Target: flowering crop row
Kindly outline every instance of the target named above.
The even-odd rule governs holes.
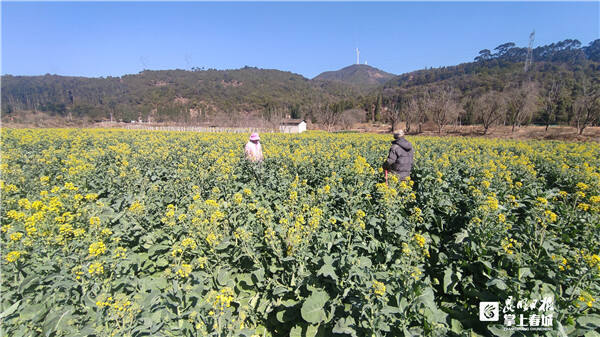
[[[393,336],[470,334],[474,335],[507,334],[496,325],[478,321],[478,301],[503,301],[509,297],[535,299],[552,294],[556,305],[553,329],[575,336],[599,328],[600,264],[600,146],[595,143],[577,143],[420,137],[410,138],[416,149],[412,180],[398,181],[393,175],[386,185],[380,168],[389,148],[390,136],[365,134],[334,134],[311,132],[300,135],[263,134],[265,162],[257,166],[242,160],[245,135],[107,130],[2,130],[1,291],[0,315],[2,334],[13,336],[49,335],[142,336]]]

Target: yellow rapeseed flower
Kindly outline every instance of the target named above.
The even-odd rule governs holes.
[[[91,217],[89,220],[90,225],[99,225],[100,223],[101,222],[99,217]]]
[[[185,248],[195,249],[197,246],[196,242],[191,238],[184,238],[181,243],[181,245]]]
[[[119,259],[119,258],[124,259],[126,256],[127,249],[123,247],[117,247],[114,252],[114,253],[113,257]]]
[[[103,273],[104,273],[104,271],[103,264],[100,262],[95,262],[91,264],[90,265],[88,269],[88,273],[94,275],[99,275]]]
[[[413,272],[411,272],[411,277],[413,277],[417,281],[422,273],[422,272],[418,267],[414,267],[413,270]]]
[[[23,234],[24,233],[19,232],[15,232],[10,235],[10,239],[13,241],[18,241],[22,238]]]
[[[583,211],[585,211],[589,210],[590,206],[589,204],[585,203],[579,203],[577,206],[577,208]]]
[[[192,270],[192,266],[188,264],[183,264],[177,269],[176,273],[179,277],[183,278],[187,278],[191,272]]]
[[[143,213],[144,209],[144,207],[140,201],[138,200],[137,200],[133,202],[128,209],[131,212],[135,214],[139,214]]]
[[[376,280],[374,280],[373,283],[372,288],[373,292],[376,296],[380,297],[384,296],[384,295],[386,291],[386,287],[384,283]]]
[[[7,254],[6,253],[5,259],[10,263],[16,262],[21,256],[22,253],[19,251],[12,251]]]
[[[106,247],[104,243],[102,242],[95,242],[90,245],[88,250],[90,255],[93,256],[97,256],[102,254],[106,251]]]
[[[549,210],[546,210],[544,213],[549,222],[556,222],[557,220],[557,215],[553,212]]]
[[[417,233],[417,234],[414,235],[414,239],[420,247],[424,247],[424,246],[426,242],[426,238],[421,235]]]
[[[206,265],[208,260],[207,257],[199,257],[197,260],[199,268],[202,269],[204,269]]]

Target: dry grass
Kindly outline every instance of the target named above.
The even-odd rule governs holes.
[[[577,141],[600,141],[600,127],[587,127],[584,131],[582,135],[578,134],[577,128],[569,126],[550,126],[546,132],[545,126],[529,126],[516,128],[513,133],[510,126],[498,126],[490,129],[486,135],[483,135],[483,127],[479,126],[463,126],[455,128],[450,127],[447,133],[451,135],[472,136],[481,136],[491,138],[520,139],[558,140]]]
[[[437,131],[436,126],[430,123],[427,123],[422,126],[422,131],[421,135],[438,136],[461,136],[510,139],[527,139],[550,140],[581,141],[600,141],[600,127],[586,127],[582,135],[578,135],[576,127],[566,126],[550,126],[546,132],[545,126],[525,126],[516,128],[513,133],[510,126],[499,126],[491,127],[485,135],[483,133],[483,127],[480,125],[458,126],[447,126],[441,134]],[[364,123],[355,125],[354,130],[364,132],[387,133],[391,132],[390,124],[368,124]],[[416,126],[413,126],[410,134],[415,134]],[[398,127],[405,128],[404,124]]]
[[[84,127],[90,123],[88,120],[77,118],[72,119],[74,120],[69,120],[65,117],[56,116],[52,116],[43,112],[23,112],[16,116],[10,116],[2,115],[1,122],[2,127],[19,128],[52,128],[75,127]]]
[[[518,139],[558,140],[575,141],[600,141],[600,127],[588,127],[584,130],[583,135],[578,135],[576,127],[566,126],[551,126],[546,132],[544,126],[528,126],[516,128],[513,133],[510,126],[496,126],[489,129],[487,134],[483,136],[483,127],[479,125],[465,126],[447,126],[441,134],[437,132],[436,126],[432,123],[427,123],[422,126],[422,135],[437,136],[462,136],[491,138]],[[70,121],[65,118],[51,116],[41,113],[33,114],[29,113],[12,119],[2,116],[1,127],[20,128],[49,128],[72,127],[115,127],[122,128],[136,125],[128,123],[94,123],[90,121],[79,119]],[[391,129],[389,124],[358,123],[353,125],[351,131],[382,133],[389,133]],[[156,127],[169,126],[188,126],[175,123],[154,123],[146,126]],[[309,123],[308,129],[324,129]],[[418,126],[413,125],[412,135]],[[398,126],[404,128],[404,124]]]

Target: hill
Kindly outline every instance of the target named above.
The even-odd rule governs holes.
[[[2,113],[9,114],[24,110],[36,110],[60,116],[81,117],[89,117],[95,119],[109,119],[111,114],[114,119],[133,120],[140,118],[144,120],[193,122],[210,116],[227,115],[236,112],[250,114],[262,112],[269,113],[284,113],[299,116],[301,107],[306,110],[313,102],[336,101],[355,94],[355,89],[340,84],[330,85],[317,85],[300,75],[283,71],[246,67],[241,69],[231,70],[185,70],[143,71],[138,74],[103,78],[68,77],[55,75],[35,76],[2,76]]]
[[[314,81],[335,81],[347,83],[362,88],[376,87],[385,83],[396,76],[396,75],[389,73],[368,65],[359,64],[355,64],[336,71],[328,71],[320,74],[313,78]]]
[[[496,47],[493,54],[489,49],[482,49],[473,61],[454,66],[424,69],[399,75],[385,84],[385,88],[426,86],[438,82],[444,82],[455,85],[464,92],[471,89],[500,90],[508,83],[520,77],[525,73],[524,64],[528,50],[524,48],[516,47],[514,43],[509,42]],[[600,62],[600,40],[592,41],[588,47],[581,47],[581,43],[577,40],[567,40],[538,47],[532,50],[533,63],[525,76],[534,81],[554,76],[566,77],[572,77],[577,73],[587,73],[597,71],[596,67]]]
[[[532,49],[533,62],[526,71],[523,66],[529,50],[509,42],[490,50],[484,49],[470,62],[454,66],[424,69],[396,76],[367,65],[352,65],[336,71],[324,72],[311,80],[297,74],[278,70],[249,67],[231,70],[209,69],[146,71],[121,77],[91,78],[50,75],[38,76],[2,76],[1,108],[3,121],[30,114],[44,113],[52,118],[99,120],[110,119],[128,121],[141,119],[145,121],[191,123],[219,123],[234,126],[252,119],[273,122],[282,117],[305,118],[331,129],[357,117],[356,108],[364,112],[363,121],[394,123],[401,121],[420,125],[428,121],[433,122],[438,116],[432,116],[432,104],[437,102],[451,105],[435,111],[444,112],[451,108],[452,113],[443,116],[443,123],[471,124],[482,123],[483,104],[492,103],[497,97],[499,106],[492,121],[499,124],[515,123],[519,125],[531,123],[597,125],[600,121],[597,105],[600,94],[600,39],[582,47],[578,40],[565,40]],[[507,102],[523,93],[528,101]],[[440,101],[442,91],[448,91],[446,103]],[[345,118],[344,111],[353,111],[351,118]],[[527,109],[514,106],[527,103]],[[487,96],[487,103],[481,100]]]

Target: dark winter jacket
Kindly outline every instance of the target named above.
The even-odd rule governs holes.
[[[413,163],[414,150],[411,143],[407,141],[403,136],[393,141],[389,153],[388,157],[386,161],[383,166],[383,168],[396,174],[400,176],[400,178],[405,178],[410,175]]]

